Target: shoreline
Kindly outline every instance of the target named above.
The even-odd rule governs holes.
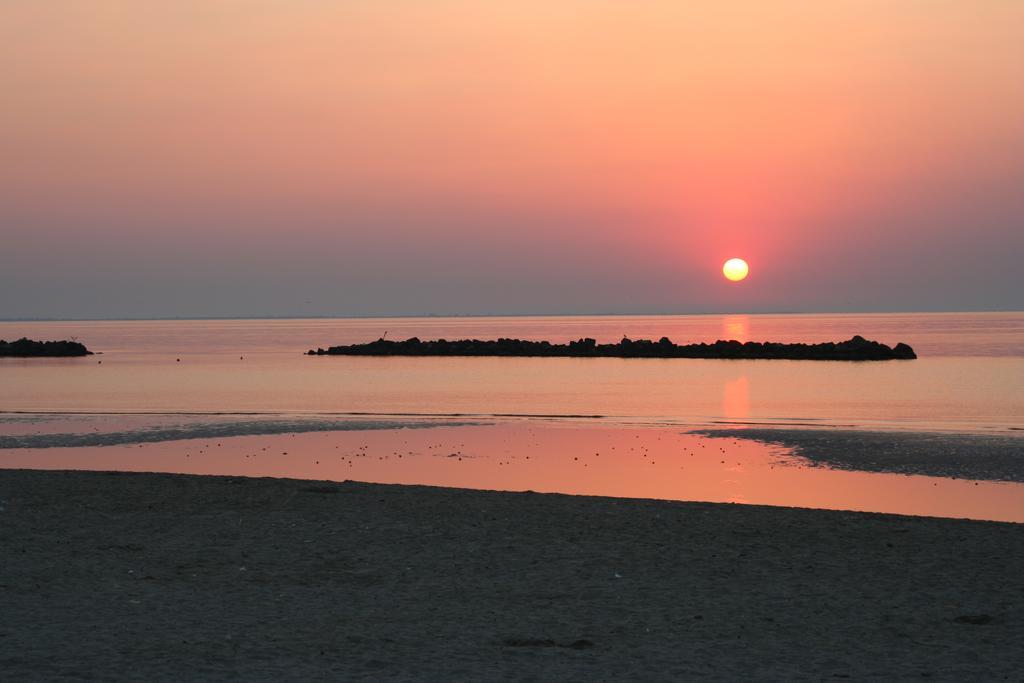
[[[819,466],[787,448],[737,436],[712,438],[676,428],[525,421],[500,421],[477,423],[430,422],[411,429],[404,421],[330,423],[191,421],[141,419],[9,422],[0,444],[0,468],[16,469],[148,472],[343,481],[348,479],[386,484],[422,485],[503,491],[530,490],[556,493],[642,499],[723,502],[1024,522],[1024,483],[921,476]],[[950,458],[950,453],[935,448],[928,457]],[[956,449],[963,440],[940,437]],[[888,435],[883,438],[901,448],[902,442]],[[967,437],[967,443],[986,443]]]
[[[351,678],[737,678],[866,677],[1013,678],[1023,668],[1024,582],[1014,568],[1024,564],[1024,529],[1016,524],[817,510],[370,484],[179,475],[0,470],[0,543],[8,550],[1,586],[6,615],[0,627],[0,659],[10,677],[34,679],[70,676],[228,679],[329,676]]]
[[[692,430],[688,433],[715,438],[741,439],[786,448],[809,465],[849,471],[918,475],[955,479],[1024,483],[1024,438],[1019,436],[912,431],[892,432],[870,430],[781,428],[763,428],[704,428]]]

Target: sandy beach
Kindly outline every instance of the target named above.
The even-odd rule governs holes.
[[[455,681],[1024,681],[1024,0],[1017,2],[480,2],[118,2],[0,2],[0,235],[0,683],[47,681]]]
[[[811,465],[853,471],[886,472],[905,475],[922,475],[947,478],[1015,482],[1024,482],[1024,438],[1016,434],[964,434],[936,432],[882,432],[869,430],[756,428],[740,428],[709,428],[693,430],[692,433],[717,438],[741,439],[785,447]]]
[[[1024,663],[1024,526],[1013,524],[814,510],[294,480],[21,470],[0,472],[0,614],[0,671],[7,680],[68,678],[199,679],[500,679],[533,680],[737,678],[824,680],[848,678],[1018,679]]]

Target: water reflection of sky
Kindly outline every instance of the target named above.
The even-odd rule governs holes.
[[[745,343],[750,340],[750,315],[724,315],[722,318],[722,338],[726,340],[734,340]]]
[[[27,448],[0,450],[0,468],[122,470],[362,481],[504,490],[526,490],[621,497],[726,502],[858,510],[1024,522],[1024,485],[845,471],[803,466],[783,449],[751,441],[703,437],[667,428],[640,428],[519,420],[483,426],[361,430],[231,436],[79,448]],[[728,408],[741,417],[746,378],[738,378]]]
[[[0,411],[296,414],[301,413],[598,415],[702,424],[708,420],[744,418],[771,421],[814,419],[817,423],[920,430],[1005,430],[1024,427],[1024,356],[985,355],[1024,347],[1024,314],[961,314],[774,316],[737,314],[718,316],[661,316],[365,320],[0,322],[0,337],[80,338],[104,355],[71,359],[0,359]],[[561,341],[588,336],[608,341],[666,336],[680,343],[719,340],[835,341],[859,334],[887,342],[909,341],[922,353],[919,360],[863,364],[771,361],[532,358],[309,358],[302,352],[311,347],[378,338],[387,329],[390,337],[496,338],[507,335]]]

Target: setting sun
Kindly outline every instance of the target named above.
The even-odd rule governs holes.
[[[725,277],[732,282],[744,280],[747,276],[749,271],[748,263],[744,260],[739,258],[731,258],[725,262],[722,269]]]

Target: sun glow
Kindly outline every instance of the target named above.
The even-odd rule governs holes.
[[[749,270],[749,266],[745,260],[738,258],[731,258],[724,263],[722,270],[724,275],[728,280],[736,282],[743,280],[747,277]]]

